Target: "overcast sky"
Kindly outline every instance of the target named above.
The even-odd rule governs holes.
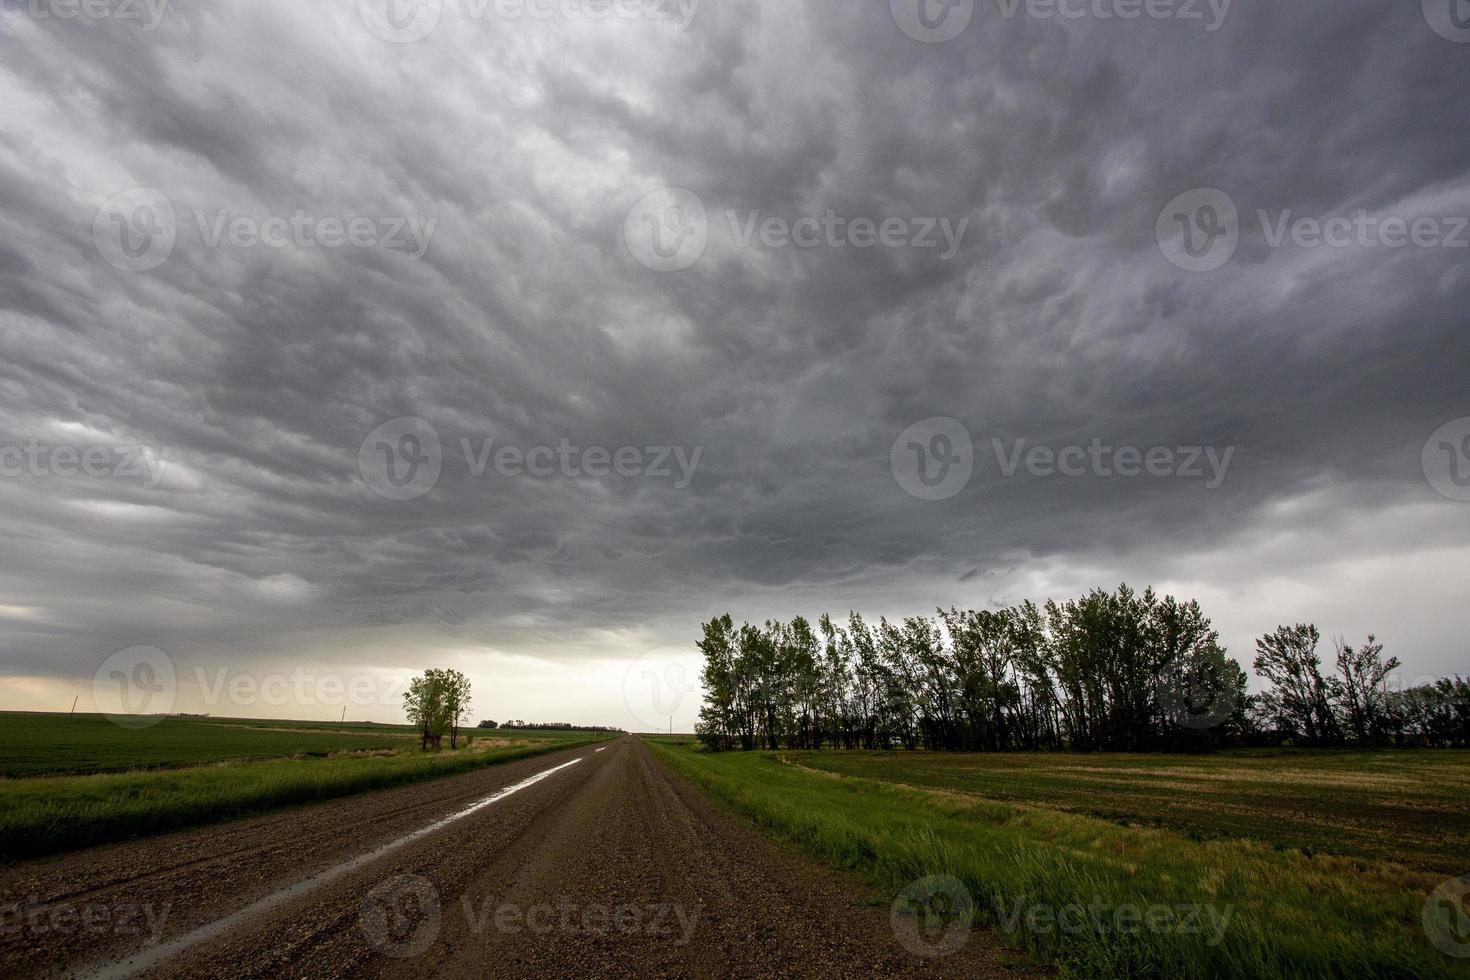
[[[1233,654],[1249,665],[1254,637],[1282,623],[1314,621],[1325,635],[1377,633],[1411,678],[1470,669],[1470,247],[1470,39],[1442,0],[1194,0],[937,3],[622,0],[609,16],[596,0],[311,0],[3,0],[0,45],[0,707],[65,710],[120,663],[128,677],[154,647],[176,672],[175,708],[223,715],[337,717],[344,699],[322,677],[359,683],[350,717],[399,720],[395,682],[430,664],[469,672],[479,716],[690,727],[698,697],[668,693],[704,619],[725,612],[751,620],[857,609],[874,618],[1072,596],[1123,581],[1200,599]],[[306,694],[272,702],[249,685],[304,671]]]

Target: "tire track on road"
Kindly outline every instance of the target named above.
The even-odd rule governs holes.
[[[271,812],[267,814],[19,863],[0,870],[0,907],[18,903],[27,911],[147,908],[161,911],[167,921],[161,938],[166,941],[227,915],[278,889],[284,883],[317,872],[411,830],[532,773],[589,752],[586,746],[503,763],[440,779]],[[43,932],[26,927],[0,934],[0,975],[61,975],[81,958],[122,957],[138,950],[140,937],[117,934],[120,930],[85,936],[64,934],[46,926]]]
[[[590,976],[604,977],[941,976],[970,977],[1042,975],[980,930],[952,957],[929,961],[906,950],[890,928],[886,898],[877,902],[847,875],[840,875],[764,838],[654,758],[642,741],[625,736],[609,745],[550,755],[501,767],[495,785],[458,811],[443,807],[434,821],[391,836],[364,825],[385,808],[377,793],[335,812],[357,846],[336,848],[333,860],[283,875],[278,868],[252,902],[232,897],[247,889],[249,879],[191,880],[179,900],[214,912],[130,964],[115,954],[90,976],[111,977],[139,969],[156,978],[341,977],[416,978]],[[285,834],[299,821],[318,819],[321,808],[275,817],[275,828]],[[439,799],[463,796],[467,783]],[[160,861],[168,843],[158,840]]]

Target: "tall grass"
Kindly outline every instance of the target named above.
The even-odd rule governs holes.
[[[254,814],[282,806],[325,800],[355,793],[432,779],[600,741],[597,737],[540,740],[483,751],[420,753],[416,749],[392,755],[291,759],[159,771],[0,780],[0,860],[10,861]]]
[[[1092,817],[954,793],[914,790],[871,779],[833,776],[793,767],[763,753],[710,754],[654,741],[653,750],[677,769],[764,828],[841,867],[859,870],[892,896],[913,880],[941,873],[961,880],[1007,941],[1061,967],[1064,976],[1083,978],[1251,978],[1379,978],[1468,976],[1470,963],[1449,960],[1430,945],[1419,928],[1420,909],[1440,877],[1394,865],[1276,850],[1267,843],[1236,840],[1200,842],[1167,830],[1120,826]],[[1123,906],[1167,908],[1177,917],[1198,909],[1203,933],[1184,932],[1176,926],[1119,930],[1111,914]],[[1079,907],[1104,909],[1103,926],[1061,931],[1045,911]]]

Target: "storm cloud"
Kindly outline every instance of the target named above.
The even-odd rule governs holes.
[[[155,645],[187,669],[405,671],[441,661],[470,672],[484,713],[636,725],[616,689],[636,656],[693,644],[700,619],[847,611],[894,616],[1147,583],[1201,599],[1236,657],[1276,624],[1315,620],[1325,634],[1376,632],[1412,676],[1464,669],[1470,494],[1453,477],[1470,471],[1470,342],[1470,44],[1432,1],[988,2],[799,3],[414,0],[181,0],[93,5],[7,0],[0,17],[0,483],[0,673],[9,677],[3,707],[65,707],[112,652]]]

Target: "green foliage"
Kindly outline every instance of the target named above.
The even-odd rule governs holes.
[[[988,754],[846,752],[841,753],[793,752],[784,755],[792,764],[837,775],[881,780],[948,793],[962,793],[1020,805],[1039,805],[1121,823],[1163,828],[1197,840],[1253,839],[1275,847],[1395,863],[1448,877],[1462,873],[1464,844],[1470,837],[1470,752],[1366,751],[1290,749],[1250,749],[1191,756],[1110,753]]]
[[[1320,672],[1320,659],[1316,651],[1321,637],[1315,625],[1299,624],[1291,627],[1284,626],[1258,639],[1254,669],[1272,685],[1262,701],[1263,712],[1281,729],[1299,736],[1308,744],[1327,744],[1337,741],[1339,734],[1336,718],[1331,708],[1331,688]]]
[[[1378,978],[1467,976],[1467,963],[1447,958],[1427,943],[1419,924],[1425,898],[1449,873],[1272,847],[1291,833],[1281,786],[1295,777],[1276,773],[1268,755],[1252,756],[1255,779],[1241,782],[1278,807],[1273,819],[1260,822],[1258,840],[1194,840],[1170,827],[1167,806],[1158,808],[1167,829],[1127,826],[1052,808],[1063,803],[1040,792],[1025,802],[1003,802],[968,793],[918,789],[879,779],[832,776],[781,762],[776,754],[695,752],[663,740],[649,740],[658,755],[768,831],[840,866],[861,871],[888,896],[926,874],[950,874],[965,883],[1006,940],[1060,966],[1064,977],[1270,980],[1274,978]],[[883,760],[897,780],[923,779],[916,767],[1008,766],[1016,770],[1007,786],[1025,800],[1028,776],[1043,786],[1071,781],[1086,794],[1088,782],[1113,764],[1123,771],[1148,758],[1158,763],[1161,791],[1165,768],[1178,759],[1106,756],[801,753],[792,760],[836,766],[863,759]],[[1167,929],[1051,931],[1029,928],[1024,912],[1033,908],[1057,909],[1094,903],[1207,910],[1223,928],[1202,935]],[[1353,772],[1383,756],[1343,755],[1335,758],[1344,783],[1369,775],[1375,787],[1386,771]],[[1468,763],[1461,753],[1444,753],[1424,760],[1452,766],[1463,792]],[[1404,777],[1414,792],[1434,793],[1435,772]],[[993,774],[976,771],[969,789],[989,787]],[[1086,772],[1057,773],[1057,767],[1087,759]],[[1284,754],[1283,761],[1312,768],[1300,755]],[[1192,764],[1234,760],[1233,753]]]
[[[404,707],[410,723],[420,731],[421,748],[427,748],[431,742],[438,749],[444,735],[449,734],[452,748],[456,748],[459,728],[471,711],[471,684],[464,674],[454,669],[431,668],[411,681],[409,689],[404,695]]]
[[[359,750],[402,748],[414,734],[411,730],[383,726],[170,717],[142,729],[123,729],[100,715],[0,713],[0,777],[20,777],[64,773],[106,772],[145,768],[163,768]]]
[[[278,760],[172,770],[40,778],[0,781],[0,860],[15,860],[253,814],[291,804],[306,803],[445,776],[598,741],[591,737],[542,738],[478,752],[465,751],[431,754],[408,752],[380,755]]]
[[[1372,635],[1357,649],[1337,640],[1337,677],[1323,677],[1317,649],[1321,637],[1314,625],[1284,626],[1258,640],[1254,666],[1270,687],[1253,698],[1244,669],[1220,647],[1218,634],[1197,603],[1122,586],[1114,592],[1095,590],[1075,601],[982,610],[939,610],[936,618],[914,617],[870,626],[854,611],[844,627],[823,614],[815,631],[805,618],[736,627],[729,614],[702,624],[704,702],[696,732],[710,750],[846,748],[956,750],[1206,751],[1243,744],[1470,746],[1470,684],[1459,678],[1401,692],[1389,690],[1389,677],[1400,665]]]
[[[709,748],[885,748],[971,750],[1058,748],[1137,750],[1209,748],[1244,733],[1247,680],[1239,665],[1225,656],[1213,627],[1198,605],[1123,587],[1113,594],[1098,590],[1074,602],[993,610],[939,610],[937,618],[911,617],[898,624],[883,619],[873,628],[854,612],[843,627],[824,614],[815,632],[804,618],[736,628],[728,614],[703,625],[705,703],[697,731]]]

